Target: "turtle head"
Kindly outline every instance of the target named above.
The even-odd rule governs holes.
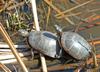
[[[18,31],[19,35],[24,36],[22,37],[26,37],[30,34],[29,33],[27,30],[23,29],[19,29]]]
[[[55,28],[59,37],[60,36],[62,35],[62,28],[58,25],[54,25]]]
[[[62,28],[58,25],[54,25],[55,28],[57,32],[62,32]]]

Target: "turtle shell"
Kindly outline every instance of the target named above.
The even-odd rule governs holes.
[[[91,48],[91,47],[87,41],[81,36],[78,34],[74,32],[63,32],[61,38],[61,42],[62,46],[66,52],[76,59],[79,60],[83,60],[90,56]]]
[[[46,31],[34,31],[30,32],[28,37],[28,41],[31,47],[45,55],[46,55],[53,58],[59,58],[60,56],[60,47],[57,41],[57,36],[54,34],[50,32]]]

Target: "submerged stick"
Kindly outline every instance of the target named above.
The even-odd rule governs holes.
[[[37,12],[36,4],[35,0],[31,0],[32,6],[32,10],[34,17],[35,24],[36,30],[36,31],[40,31],[38,19]],[[45,57],[41,54],[40,55],[41,62],[42,64],[42,68],[43,72],[47,72],[47,69]]]
[[[69,9],[62,12],[56,15],[56,17],[69,12],[78,8],[89,3],[93,1],[94,0],[89,0],[91,1],[88,1],[84,3],[81,4]]]
[[[0,32],[4,38],[5,40],[8,44],[11,49],[12,52],[21,66],[24,72],[28,72],[27,68],[26,67],[21,59],[21,58],[14,46],[14,45],[8,34],[1,23],[0,24]]]

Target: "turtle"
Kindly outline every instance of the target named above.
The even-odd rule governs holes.
[[[61,49],[57,40],[57,35],[54,34],[54,33],[47,31],[34,31],[28,32],[24,30],[20,29],[22,30],[19,30],[20,34],[25,37],[27,37],[27,39],[29,46],[30,46],[37,51],[47,56],[54,58],[60,58],[61,54],[60,49]]]
[[[67,53],[77,60],[84,60],[91,56],[92,51],[92,47],[91,46],[82,36],[75,32],[71,31],[67,31],[63,32],[61,27],[60,27],[57,25],[55,25],[55,27],[57,31],[59,39],[59,41],[61,48],[63,48],[65,51]]]

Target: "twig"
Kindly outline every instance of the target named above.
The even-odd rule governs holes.
[[[36,31],[40,31],[38,19],[37,12],[36,4],[35,0],[31,0],[32,6],[32,10],[34,17],[35,24],[36,30]],[[43,72],[47,72],[47,68],[45,58],[41,53],[40,55],[42,66]]]
[[[62,12],[54,16],[56,16],[56,17],[69,12],[78,8],[89,3],[93,1],[94,0],[91,0],[86,2],[82,4],[81,4],[69,9]]]
[[[83,13],[81,12],[80,12],[73,14],[69,14],[62,17],[63,16],[56,17],[59,19],[63,18],[64,17],[72,16],[75,15],[79,15]],[[100,8],[96,9],[87,10],[89,11],[87,13],[93,12],[100,11]]]
[[[16,11],[15,14],[16,12],[16,16],[18,23],[19,28],[21,28],[21,23],[19,18],[19,14],[16,6],[15,7],[16,3],[13,3],[15,11]]]
[[[6,72],[13,72],[8,68],[2,63],[0,63],[0,67]]]
[[[15,48],[29,48],[28,45],[14,45]],[[9,48],[9,45],[5,44],[0,44],[0,48]]]
[[[98,41],[93,41],[94,45],[100,45],[100,40],[96,40]],[[92,42],[89,43],[92,44]]]
[[[20,2],[22,3],[19,3],[15,5],[8,7],[7,6],[7,10],[10,10],[16,8],[14,7],[18,7],[24,5],[25,2]]]
[[[5,40],[8,44],[11,49],[12,52],[21,66],[24,72],[28,72],[27,68],[26,67],[20,57],[20,56],[15,48],[13,43],[8,34],[1,23],[0,24],[0,31]]]
[[[5,52],[1,53],[0,54],[0,61],[3,60],[11,59],[15,58],[13,54],[10,52],[7,53]],[[29,51],[25,52],[19,53],[20,57],[24,57],[29,56],[31,57],[31,53],[32,52]]]
[[[79,13],[70,14],[66,15],[62,17],[62,16],[57,17],[57,19],[60,19],[65,17],[69,17],[75,15],[79,15],[83,13],[81,12],[77,12]]]
[[[56,7],[47,0],[44,0],[48,5],[58,13],[61,14],[62,18],[64,15],[61,11],[61,10]],[[75,25],[74,22],[73,22],[67,17],[63,19],[67,20],[70,24]]]
[[[89,24],[88,26],[83,26],[83,27],[80,27],[81,24],[78,24],[78,26],[76,27],[75,32],[81,31],[84,30],[98,26],[100,25],[100,23],[96,23],[96,24]],[[80,27],[80,28],[79,27]]]
[[[89,25],[90,21],[89,23],[88,19],[92,19],[90,18],[95,16],[95,14],[94,14],[90,16],[84,19],[83,19],[79,17],[74,15],[75,17],[81,20],[82,21],[78,24],[77,25],[76,30],[75,28],[75,32],[78,32],[78,30],[83,30],[87,28],[87,26],[86,26],[83,28],[78,28],[80,27],[82,23],[88,23]],[[93,25],[95,25],[94,23]]]
[[[11,3],[13,3],[14,0],[10,0],[7,4],[6,2],[5,5],[1,10],[0,8],[0,12],[4,11]]]
[[[49,20],[51,11],[51,7],[49,6],[48,5],[48,10],[46,23],[46,29],[47,31]],[[48,0],[51,2],[52,4],[52,0]]]
[[[87,12],[95,12],[100,11],[100,8],[96,9],[92,9]]]
[[[6,64],[17,63],[17,61],[14,57],[13,59],[10,59],[0,60],[1,63]],[[24,61],[29,61],[29,57],[28,59],[29,55],[27,58],[25,57],[20,58]]]
[[[92,34],[90,32],[90,38],[92,42],[93,51],[93,55],[94,67],[98,67],[96,55],[95,45],[92,37]]]

